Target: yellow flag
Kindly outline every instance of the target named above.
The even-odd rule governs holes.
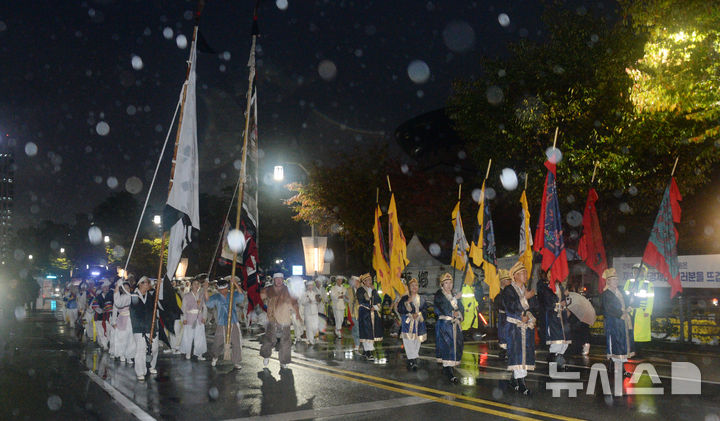
[[[388,209],[389,223],[390,270],[391,288],[387,292],[393,300],[395,296],[395,291],[402,293],[405,288],[402,282],[401,277],[402,272],[409,262],[407,258],[407,247],[405,237],[399,224],[394,194],[392,194],[390,204]]]
[[[387,261],[385,255],[384,247],[382,241],[383,236],[380,221],[380,217],[382,214],[378,204],[375,211],[375,215],[373,231],[374,239],[374,244],[372,260],[372,264],[377,276],[377,279],[383,291],[390,291],[392,288],[390,281],[390,269]]]
[[[497,268],[495,243],[493,226],[489,208],[485,200],[485,182],[483,182],[477,220],[478,224],[475,231],[471,245],[469,254],[476,266],[482,266],[484,273],[484,281],[489,287],[489,293],[491,300],[500,292],[499,279]]]
[[[520,201],[522,208],[522,221],[520,229],[519,254],[519,261],[522,262],[526,269],[528,274],[532,274],[532,264],[533,254],[532,249],[533,243],[533,239],[530,226],[530,216],[528,204],[525,191],[523,191]]]
[[[468,266],[469,264],[468,250],[470,246],[467,241],[464,230],[460,213],[460,202],[459,200],[453,211],[451,219],[454,229],[453,248],[453,252],[451,260],[451,265],[455,268],[465,273],[464,283],[470,285],[474,283],[475,277],[472,268]]]

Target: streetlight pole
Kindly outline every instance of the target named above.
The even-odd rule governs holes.
[[[310,223],[311,231],[312,244],[314,256],[311,257],[314,259],[313,268],[314,274],[314,278],[317,278],[318,272],[318,260],[319,258],[317,249],[318,247],[316,238],[315,233],[314,223]],[[274,179],[277,181],[282,181],[284,177],[283,165],[275,166]],[[305,174],[307,179],[309,180],[310,175],[308,170],[300,163],[296,162],[285,162],[285,164],[291,165],[295,165],[301,169]]]

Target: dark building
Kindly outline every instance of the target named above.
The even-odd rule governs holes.
[[[10,236],[12,225],[13,204],[14,194],[14,158],[13,154],[8,147],[0,148],[0,260],[4,265],[10,254]]]

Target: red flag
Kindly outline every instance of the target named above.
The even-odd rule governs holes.
[[[545,183],[541,206],[540,217],[538,221],[538,228],[535,233],[534,250],[542,254],[542,270],[550,270],[549,276],[550,288],[555,292],[555,281],[561,282],[565,280],[569,274],[566,251],[564,244],[563,233],[559,208],[559,203],[556,186],[556,165],[546,160],[545,165],[548,170]]]
[[[671,298],[675,296],[678,292],[682,292],[682,287],[679,277],[679,269],[677,253],[678,232],[673,223],[680,223],[681,217],[681,209],[678,201],[683,200],[674,178],[671,178],[671,182],[666,189],[647,245],[643,257],[643,263],[653,267],[665,277],[671,287]]]
[[[595,204],[598,199],[598,195],[593,187],[588,191],[588,196],[583,216],[583,234],[579,241],[578,254],[585,261],[586,265],[598,275],[599,279],[599,291],[602,292],[605,286],[605,280],[602,276],[603,272],[607,269],[607,260]]]

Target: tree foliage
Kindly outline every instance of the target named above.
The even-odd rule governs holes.
[[[673,73],[678,68],[663,66],[662,76],[677,81],[673,91],[677,107],[642,108],[634,101],[638,87],[632,69],[649,72],[643,61],[658,34],[622,20],[613,21],[588,14],[581,16],[557,6],[548,6],[543,17],[547,35],[540,41],[525,39],[510,46],[511,55],[505,59],[482,58],[481,64],[487,76],[482,80],[456,82],[449,104],[449,113],[458,131],[469,143],[469,149],[479,166],[492,157],[498,169],[507,166],[529,174],[529,194],[531,203],[538,203],[545,174],[545,149],[552,146],[554,129],[559,126],[558,147],[564,155],[558,169],[559,190],[568,200],[565,205],[582,212],[582,201],[590,185],[595,164],[600,165],[595,180],[597,190],[610,206],[602,217],[607,225],[619,214],[630,218],[629,224],[639,219],[633,215],[643,215],[643,224],[657,208],[646,204],[658,203],[672,170],[675,158],[680,157],[676,172],[683,194],[691,193],[707,182],[713,167],[720,157],[717,138],[705,129],[715,122],[708,114],[687,118],[687,114],[698,101],[693,96],[707,100],[703,92],[689,88],[705,86],[699,71],[682,75],[695,80],[696,86],[680,80]],[[643,13],[661,21],[652,21],[656,27],[674,19],[666,7],[678,7],[684,1],[644,1],[637,9],[625,4],[625,13]],[[664,83],[660,78],[645,83],[643,89],[670,102],[670,96],[656,85]],[[691,53],[686,59],[703,68],[702,59]],[[624,241],[621,235],[613,240]]]

